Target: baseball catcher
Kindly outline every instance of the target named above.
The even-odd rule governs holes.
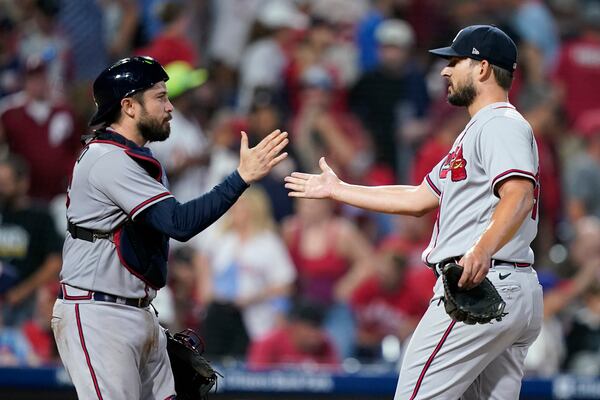
[[[161,65],[150,57],[137,56],[120,60],[102,71],[94,82],[93,89],[97,110],[90,122],[90,132],[84,136],[85,145],[75,163],[69,188],[66,213],[68,230],[63,251],[60,291],[54,308],[51,323],[59,353],[80,399],[174,399],[202,399],[216,382],[216,374],[199,354],[199,340],[187,331],[176,334],[169,340],[155,313],[149,311],[158,290],[167,284],[169,238],[186,242],[219,219],[251,184],[268,174],[288,153],[281,153],[288,141],[286,132],[275,130],[250,149],[246,133],[241,132],[239,166],[219,184],[199,197],[180,204],[170,191],[164,169],[146,145],[167,139],[171,131],[170,122],[174,108],[169,99],[167,84],[169,77]]]

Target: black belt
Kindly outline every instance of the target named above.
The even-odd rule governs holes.
[[[438,263],[426,263],[433,271],[436,277],[439,277],[440,273],[445,265],[452,262],[458,263],[463,256],[458,256],[456,257],[451,257],[444,260]],[[496,259],[491,259],[491,267],[502,265],[508,265],[516,267],[514,268],[521,267],[529,267],[532,265],[529,263],[525,263],[509,261]]]
[[[68,222],[68,230],[72,237],[76,239],[84,240],[89,242],[93,242],[97,239],[106,239],[110,238],[112,232],[105,232],[92,230],[78,226],[69,221]]]
[[[134,298],[128,298],[120,297],[105,293],[101,292],[95,292],[89,291],[87,297],[86,295],[82,296],[64,296],[63,293],[62,287],[61,287],[58,294],[58,299],[75,300],[91,300],[92,298],[96,301],[102,301],[131,306],[139,308],[144,308],[150,306],[151,300],[145,297],[136,299]]]

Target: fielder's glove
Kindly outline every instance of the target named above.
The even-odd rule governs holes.
[[[494,320],[500,321],[505,316],[504,309],[506,304],[490,280],[486,278],[477,286],[471,289],[462,289],[457,286],[464,268],[456,263],[449,263],[444,266],[442,277],[444,288],[444,299],[445,309],[447,313],[452,319],[472,325],[478,323],[483,324],[488,323]]]
[[[218,374],[211,366],[209,362],[201,355],[204,350],[203,343],[199,336],[192,329],[187,329],[173,335],[167,330],[167,349],[175,382],[175,388],[177,395],[177,399],[188,400],[203,400],[207,398],[209,392],[217,382]]]

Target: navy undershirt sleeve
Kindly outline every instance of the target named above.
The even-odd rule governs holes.
[[[173,198],[166,199],[151,206],[140,214],[139,218],[155,229],[179,241],[187,241],[213,223],[219,218],[233,205],[248,186],[236,170],[226,178],[223,182],[216,186],[210,191],[199,197],[183,204],[179,203]]]

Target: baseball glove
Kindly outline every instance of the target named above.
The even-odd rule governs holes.
[[[209,391],[215,386],[219,375],[211,366],[208,360],[203,357],[204,346],[202,341],[198,335],[192,329],[187,329],[173,335],[167,330],[167,349],[175,382],[175,388],[177,395],[177,399],[188,400],[202,400],[207,399]]]
[[[456,263],[449,263],[444,266],[442,277],[444,288],[444,299],[445,309],[447,313],[452,319],[472,325],[477,323],[482,324],[489,323],[493,320],[500,321],[505,316],[504,309],[506,304],[490,280],[486,278],[477,286],[471,289],[462,289],[457,286],[464,268]]]

